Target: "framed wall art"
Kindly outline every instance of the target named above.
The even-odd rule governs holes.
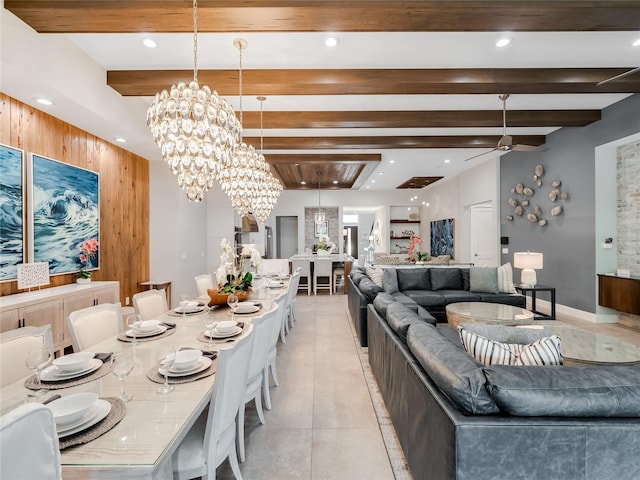
[[[432,221],[430,225],[431,249],[431,256],[436,257],[442,255],[449,255],[451,259],[454,259],[454,218],[441,220]]]
[[[315,237],[319,237],[325,235],[329,236],[328,235],[328,221],[323,222],[315,224]]]
[[[23,150],[0,144],[0,252],[0,282],[17,280],[17,265],[24,262],[25,244],[25,206],[24,202],[25,194],[24,185],[25,181],[23,156]]]
[[[98,173],[31,153],[28,164],[29,188],[29,246],[29,258],[31,262],[49,262],[50,275],[78,272],[84,266],[80,259],[80,248],[84,241],[94,239],[99,241],[99,177]],[[95,270],[99,268],[99,252],[89,258],[87,270]]]

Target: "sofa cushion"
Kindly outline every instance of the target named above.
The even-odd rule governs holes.
[[[484,369],[488,391],[502,411],[512,415],[523,416],[599,417],[640,417],[640,369],[636,366],[605,366],[549,367],[535,367],[493,366]]]
[[[439,290],[437,293],[443,296],[445,300],[445,304],[447,305],[451,303],[464,302],[476,302],[480,300],[480,295],[476,293],[463,290]]]
[[[557,335],[553,335],[535,340],[533,343],[529,344],[501,342],[473,332],[460,325],[458,329],[460,339],[466,351],[485,366],[498,365],[562,365],[563,361],[560,349],[560,339]]]
[[[496,294],[488,293],[478,293],[479,298],[480,296],[480,301],[490,303],[498,303],[521,307],[525,308],[526,299],[523,295],[517,294],[508,294],[500,293]]]
[[[358,286],[359,290],[366,296],[370,303],[373,301],[378,293],[382,291],[382,288],[378,286],[369,278],[365,276],[360,282]]]
[[[387,309],[390,304],[397,303],[393,296],[387,292],[382,291],[378,294],[373,301],[373,305],[376,310],[383,318],[387,318]]]
[[[520,328],[515,328],[511,326],[497,325],[493,325],[478,323],[464,323],[460,325],[468,331],[475,333],[499,342],[511,343],[528,344],[550,335],[550,331],[546,329]]]
[[[464,413],[471,414],[488,414],[498,412],[498,408],[485,387],[486,379],[480,364],[466,353],[440,334],[435,326],[425,323],[414,323],[409,327],[407,335],[407,343],[411,351],[422,366],[427,374],[444,394]]]
[[[488,293],[498,293],[498,278],[497,269],[493,267],[470,267],[470,291]]]
[[[513,278],[513,273],[511,264],[509,262],[497,268],[498,280],[498,293],[517,293],[514,287]]]
[[[357,286],[358,286],[360,282],[363,278],[367,277],[365,270],[364,270],[360,268],[354,268],[356,269],[352,269],[349,275],[353,283]]]
[[[407,332],[410,326],[415,323],[425,323],[426,320],[420,317],[417,312],[402,304],[395,302],[397,303],[390,304],[387,309],[387,321],[390,326],[403,341],[407,342]],[[434,318],[432,322],[427,322],[433,324],[434,324],[435,320]],[[417,305],[416,308],[420,308]]]
[[[386,292],[391,293],[399,292],[397,276],[397,272],[396,268],[383,268],[383,287]]]
[[[462,277],[463,289],[463,290],[468,291],[470,290],[470,269],[468,268],[461,268],[460,271]]]
[[[400,291],[413,290],[432,290],[430,281],[429,268],[415,268],[403,268],[397,269],[398,288]]]
[[[403,292],[406,296],[419,305],[426,308],[437,306],[442,306],[446,305],[445,298],[439,292],[435,292],[430,290],[409,290]]]
[[[435,291],[440,290],[463,290],[462,276],[459,268],[432,268],[430,273],[431,289]]]
[[[367,267],[366,269],[366,273],[369,278],[378,286],[382,288],[383,288],[383,269],[382,269],[378,267]]]
[[[392,294],[392,296],[395,301],[399,302],[408,306],[412,307],[416,305],[416,302],[402,292],[396,292]]]

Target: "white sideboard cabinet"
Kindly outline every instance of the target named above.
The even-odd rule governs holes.
[[[51,324],[55,355],[61,355],[66,347],[71,345],[71,340],[66,327],[66,319],[71,312],[84,308],[103,303],[115,303],[119,301],[119,281],[97,281],[84,285],[72,284],[35,291],[0,297],[0,332],[27,326],[38,326]]]

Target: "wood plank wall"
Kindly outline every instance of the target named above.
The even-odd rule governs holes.
[[[25,150],[25,160],[29,152],[35,153],[70,164],[98,172],[100,181],[100,270],[92,272],[92,280],[116,280],[120,282],[120,297],[124,306],[124,299],[143,289],[139,284],[149,279],[149,161],[131,153],[4,94],[0,93],[0,143]],[[75,274],[51,276],[51,287],[75,282]],[[17,281],[0,283],[0,296],[18,293]]]

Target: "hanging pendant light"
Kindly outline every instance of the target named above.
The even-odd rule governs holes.
[[[320,199],[321,191],[321,182],[320,184],[321,176],[321,172],[322,171],[318,170],[318,212],[316,212],[314,216],[315,224],[321,224],[325,222],[326,217],[324,212],[321,207],[321,197]]]
[[[251,211],[259,192],[259,186],[264,180],[266,168],[266,163],[263,156],[255,151],[254,147],[244,143],[241,136],[239,141],[228,160],[222,163],[218,178],[222,189],[230,199],[233,207],[239,215],[244,216]],[[239,50],[239,90],[240,124],[243,120],[242,88],[243,84],[242,52],[248,45],[245,39],[234,39],[234,46]]]
[[[221,164],[227,162],[235,146],[239,143],[242,127],[229,103],[207,86],[200,87],[198,83],[197,52],[197,0],[193,0],[194,78],[187,86],[183,81],[157,94],[147,113],[147,123],[166,163],[178,177],[178,184],[186,193],[189,200],[195,202],[202,201],[205,192],[212,187],[220,169]]]
[[[258,189],[259,193],[252,207],[256,217],[262,224],[266,221],[275,206],[280,195],[283,189],[281,184],[277,178],[271,173],[269,164],[265,160],[264,167],[265,165],[264,179],[263,183],[259,185]],[[263,103],[267,98],[263,96],[256,97],[260,102],[260,147],[261,153],[264,159],[263,129]]]

